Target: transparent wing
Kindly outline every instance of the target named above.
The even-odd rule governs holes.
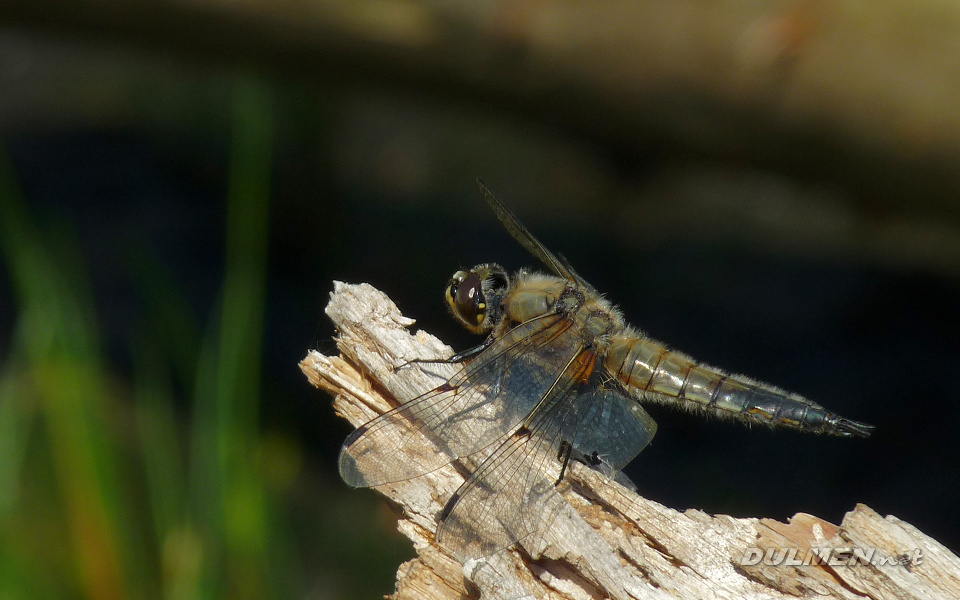
[[[600,387],[586,388],[576,399],[575,405],[569,413],[572,422],[567,425],[567,435],[580,459],[612,477],[625,466],[650,443],[657,430],[657,424],[637,402],[616,389],[604,389]]]
[[[508,436],[449,500],[443,512],[437,540],[461,559],[485,557],[547,530],[562,508],[564,501],[555,488],[562,473],[564,461],[564,444],[571,444],[575,453],[590,457],[598,457],[611,476],[648,444],[656,430],[656,424],[635,402],[617,390],[604,388],[591,384],[575,389],[589,361],[572,361],[541,402],[529,425]]]
[[[583,279],[562,256],[555,255],[545,247],[493,193],[487,187],[482,180],[477,179],[477,184],[485,201],[510,234],[516,240],[529,252],[552,270],[555,274],[579,285],[587,291],[596,293],[595,288]]]
[[[576,339],[568,319],[550,313],[518,325],[469,362],[446,383],[374,419],[348,437],[341,451],[339,462],[341,477],[353,487],[371,487],[408,479],[431,472],[458,458],[471,455],[500,439],[531,413],[539,400],[555,380],[556,364],[565,365],[576,352]]]
[[[537,438],[528,431],[511,435],[472,475],[446,504],[437,533],[437,541],[462,561],[471,558],[478,559],[494,554],[546,529],[559,513],[565,501],[556,490],[554,485],[561,465],[549,439],[544,439],[542,430]]]

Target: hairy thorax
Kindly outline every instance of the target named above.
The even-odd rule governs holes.
[[[600,354],[605,353],[612,337],[622,334],[627,328],[619,311],[603,297],[597,294],[584,294],[584,290],[561,278],[534,272],[521,272],[504,299],[504,313],[506,317],[500,324],[501,329],[508,329],[513,326],[550,313],[569,317],[573,325],[580,331],[585,350]]]

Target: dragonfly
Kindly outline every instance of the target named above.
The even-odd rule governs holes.
[[[453,274],[444,294],[453,316],[469,331],[487,336],[478,346],[444,359],[417,359],[409,362],[456,364],[455,374],[444,383],[371,420],[348,436],[339,455],[339,470],[344,482],[354,487],[376,487],[420,477],[456,461],[472,460],[477,465],[440,511],[436,540],[460,560],[483,558],[543,534],[566,503],[557,489],[574,459],[612,478],[650,443],[658,427],[642,405],[660,404],[757,425],[846,437],[869,437],[874,426],[847,419],[801,396],[749,378],[705,365],[628,325],[620,311],[574,270],[563,256],[551,253],[479,179],[481,196],[513,238],[548,268],[549,274],[523,269],[511,277],[499,264],[487,263]],[[410,451],[431,447],[416,461],[409,460]]]

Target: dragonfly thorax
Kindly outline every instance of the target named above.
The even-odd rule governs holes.
[[[515,283],[504,299],[504,312],[509,321],[505,325],[523,323],[551,312],[574,313],[582,304],[583,298],[572,290],[568,290],[567,281],[563,279],[538,273],[521,271],[517,274]]]

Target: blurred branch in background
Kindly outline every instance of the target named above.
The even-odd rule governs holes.
[[[848,253],[896,265],[954,272],[960,265],[960,202],[960,113],[954,107],[960,92],[960,76],[954,67],[960,52],[960,6],[948,3],[883,0],[866,6],[856,1],[784,0],[751,4],[689,0],[618,1],[601,3],[481,1],[465,3],[398,0],[297,2],[197,0],[186,2],[119,0],[71,2],[7,1],[2,18],[9,23],[135,43],[223,61],[259,64],[265,70],[303,76],[378,81],[494,105],[542,122],[556,123],[614,151],[629,171],[658,139],[710,156],[775,170],[803,179],[828,179],[854,191],[854,195],[827,194],[813,210],[835,217],[812,236],[787,234],[790,241],[815,252]],[[696,200],[672,207],[673,214],[700,213],[704,207]],[[641,224],[650,215],[632,215]],[[803,195],[786,200],[805,202]]]

